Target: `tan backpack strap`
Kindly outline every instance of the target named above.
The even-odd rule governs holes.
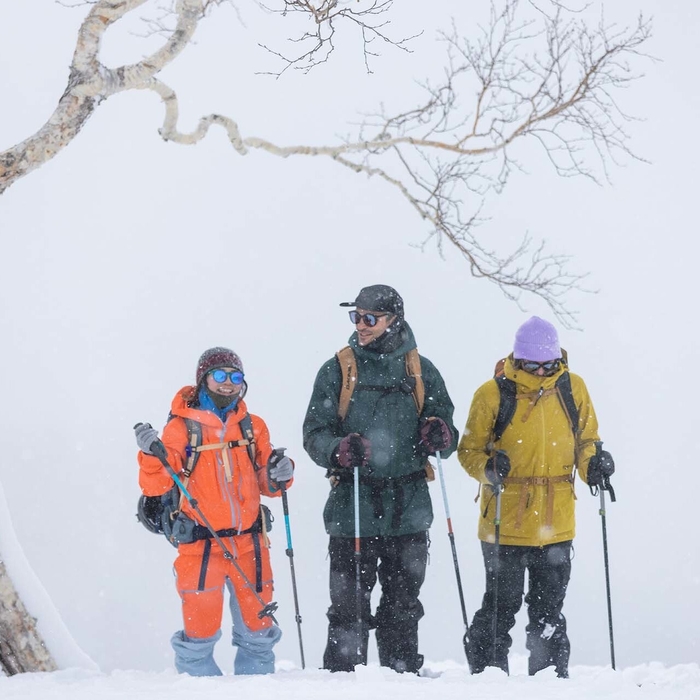
[[[341,421],[345,419],[348,411],[351,398],[356,385],[357,377],[357,365],[354,352],[351,347],[347,346],[336,353],[337,358],[341,369],[341,386],[338,409],[338,415]]]
[[[264,546],[269,549],[271,545],[269,537],[267,531],[267,526],[266,522],[265,513],[261,504],[259,511],[259,516],[261,520],[261,528]]]
[[[516,394],[516,400],[525,399],[529,399],[530,402],[526,410],[521,417],[521,422],[526,422],[536,405],[542,397],[558,393],[556,388],[545,389],[541,389],[535,392],[520,393]]]
[[[414,399],[419,417],[423,409],[425,398],[425,391],[420,362],[420,355],[415,347],[405,355],[406,372],[407,376],[415,378],[415,386],[413,392]]]

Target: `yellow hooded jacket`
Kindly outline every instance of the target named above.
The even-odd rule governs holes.
[[[570,373],[573,398],[579,410],[578,437],[574,436],[569,419],[555,388],[556,381],[566,369],[564,365],[552,377],[541,377],[516,369],[510,356],[504,366],[505,377],[515,382],[517,389],[517,407],[510,425],[505,428],[501,440],[494,443],[493,431],[500,404],[500,392],[497,382],[492,379],[481,386],[475,393],[464,433],[458,446],[458,459],[467,473],[482,484],[478,536],[481,541],[495,542],[495,493],[485,475],[486,461],[497,450],[504,450],[510,458],[511,472],[504,482],[501,504],[500,542],[505,545],[542,546],[573,539],[575,534],[574,479],[576,467],[585,481],[589,460],[595,453],[595,442],[599,440],[597,419],[585,384],[579,376]]]

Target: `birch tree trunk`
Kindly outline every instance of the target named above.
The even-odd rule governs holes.
[[[7,676],[25,672],[44,671],[48,672],[57,670],[57,666],[36,628],[36,619],[31,617],[18,595],[3,563],[0,559],[0,668]]]

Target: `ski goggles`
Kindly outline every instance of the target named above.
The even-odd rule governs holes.
[[[388,313],[369,313],[361,314],[354,310],[349,312],[349,317],[352,323],[356,325],[362,321],[367,327],[374,327],[380,318],[389,315]]]
[[[561,365],[561,359],[556,359],[551,361],[539,362],[524,360],[518,360],[519,367],[528,373],[535,374],[539,369],[543,370],[545,375],[550,375],[556,373],[559,369]]]
[[[228,371],[221,369],[215,369],[209,373],[216,383],[224,383],[228,377],[233,385],[239,385],[243,382],[244,376],[243,372],[238,370]]]

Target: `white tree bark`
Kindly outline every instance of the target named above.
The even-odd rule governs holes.
[[[56,664],[38,632],[35,619],[31,617],[18,595],[2,561],[0,561],[0,668],[7,675],[13,675],[18,673],[38,671],[53,671],[57,669]]]
[[[122,66],[116,69],[108,69],[98,59],[103,36],[107,29],[127,13],[144,4],[148,0],[125,0],[114,2],[102,0],[93,6],[80,28],[66,89],[49,121],[36,133],[20,143],[0,154],[0,195],[15,182],[51,159],[74,139],[91,116],[99,103],[111,96],[123,91],[148,87],[153,76],[174,59],[189,43],[203,12],[203,0],[179,0],[177,4],[177,26],[163,46],[155,53],[136,64]]]

